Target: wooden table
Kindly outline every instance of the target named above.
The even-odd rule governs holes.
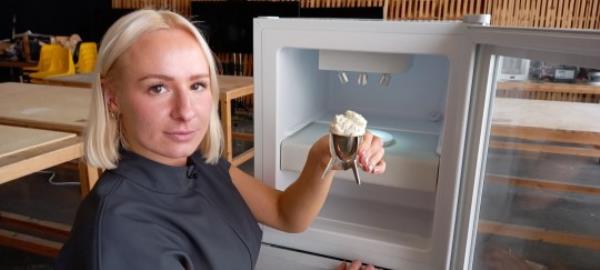
[[[72,160],[82,157],[82,139],[73,133],[69,133],[3,125],[0,125],[0,153],[0,184],[4,183],[35,172]]]
[[[233,139],[253,140],[252,134],[236,133],[233,132],[232,123],[232,108],[231,104],[232,100],[242,97],[253,95],[253,81],[252,77],[230,76],[223,75],[219,76],[220,92],[219,101],[220,99],[221,118],[224,134],[225,147],[223,156],[235,166],[237,166],[245,162],[254,156],[254,147],[234,157],[233,154]]]
[[[85,126],[89,111],[91,101],[92,93],[91,89],[32,84],[16,83],[0,83],[0,124],[23,126],[44,129],[77,133],[81,134]]]
[[[78,164],[81,195],[85,197],[99,177],[97,169],[89,166],[81,159],[83,155],[82,141],[80,135],[83,131],[88,114],[92,94],[91,89],[16,83],[0,83],[0,124],[11,125],[0,130],[0,136],[5,137],[2,142],[0,164],[0,183],[16,179],[25,175],[72,160],[80,159]],[[68,225],[39,220],[13,213],[0,212],[0,223],[9,224],[18,228],[56,239],[65,239],[70,229]],[[0,230],[0,244],[9,246],[46,256],[55,256],[62,245],[61,243],[27,234],[13,232],[5,230]]]
[[[85,74],[79,73],[73,75],[52,77],[48,78],[40,79],[31,78],[31,82],[37,84],[43,84],[64,86],[73,87],[88,88],[92,88],[92,87],[97,75],[96,73],[87,73]]]
[[[81,135],[86,124],[91,100],[92,89],[31,84],[17,83],[0,83],[0,124],[74,133]],[[81,186],[81,195],[85,196],[98,179],[98,173],[96,169],[89,166],[84,162],[79,161],[79,167]]]
[[[71,160],[80,158],[83,153],[82,139],[74,133],[70,133],[0,125],[0,163],[0,184],[8,182],[41,170],[49,168]],[[46,256],[55,256],[62,245],[61,243],[5,229],[0,229],[0,244]],[[19,227],[20,230],[32,230],[42,234],[51,236],[55,239],[64,239],[68,234],[69,226],[46,221],[41,221],[17,214],[0,211],[0,224]]]

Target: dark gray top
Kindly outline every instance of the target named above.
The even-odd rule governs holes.
[[[255,219],[239,193],[231,181],[228,162],[221,159],[216,166],[207,164],[198,152],[190,157],[187,166],[173,167],[158,163],[131,152],[122,151],[118,167],[104,173],[89,195],[81,202],[69,240],[65,244],[57,259],[57,269],[129,270],[146,269],[254,269],[258,256],[262,233]]]

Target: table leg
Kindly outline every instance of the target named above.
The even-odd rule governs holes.
[[[82,159],[79,162],[80,191],[82,198],[86,196],[97,181],[99,177],[99,171],[97,168],[90,166]]]
[[[224,136],[224,156],[227,161],[231,162],[233,157],[232,136],[232,123],[231,106],[230,99],[226,98],[220,99],[221,111],[221,120],[223,128]]]

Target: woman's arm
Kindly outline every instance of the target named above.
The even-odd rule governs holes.
[[[310,149],[305,165],[298,179],[283,192],[268,186],[233,166],[229,167],[233,183],[239,191],[255,217],[259,222],[277,229],[288,232],[302,232],[310,225],[322,207],[329,191],[335,171],[328,172],[323,179],[321,177],[330,158],[328,136],[323,136]],[[384,173],[385,165],[383,159],[384,151],[382,141],[378,138],[368,133],[364,135],[359,154],[359,162],[363,170],[376,174]]]

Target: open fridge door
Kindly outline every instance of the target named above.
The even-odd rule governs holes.
[[[498,269],[503,265],[507,269],[596,269],[600,263],[598,252],[600,248],[600,214],[598,210],[600,189],[600,88],[595,75],[600,68],[600,31],[487,27],[469,26],[467,32],[470,41],[478,47],[470,100],[468,128],[455,238],[452,253],[452,269]]]

